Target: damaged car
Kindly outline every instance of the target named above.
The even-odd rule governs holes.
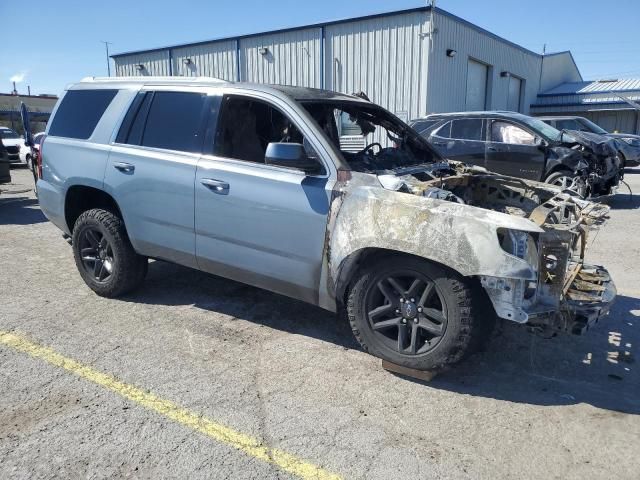
[[[610,133],[592,121],[587,118],[578,116],[540,116],[535,118],[537,118],[560,130],[570,131],[588,132],[614,139],[625,167],[631,167],[640,165],[640,135],[624,133]]]
[[[575,191],[584,197],[596,197],[615,193],[623,176],[624,166],[614,140],[597,135],[580,132],[563,132],[533,117],[513,112],[490,111],[486,112],[467,112],[430,115],[423,119],[414,120],[411,125],[422,134],[443,157],[483,167],[490,171],[516,177],[544,182]]]
[[[359,97],[315,89],[235,83],[203,78],[147,77],[88,78],[68,88],[61,97],[49,123],[37,187],[42,211],[71,240],[74,258],[82,280],[99,296],[116,297],[132,291],[143,283],[149,258],[169,261],[265,289],[345,315],[363,350],[395,364],[419,370],[437,370],[449,367],[473,352],[488,336],[496,316],[551,336],[555,332],[582,333],[608,313],[617,291],[606,268],[585,262],[588,233],[606,220],[608,207],[581,199],[575,192],[543,183],[499,175],[442,158],[415,130],[381,107]],[[357,153],[340,149],[341,119],[350,124],[350,134],[360,134],[367,145]],[[74,121],[80,111],[84,122]]]

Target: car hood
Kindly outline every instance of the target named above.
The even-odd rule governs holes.
[[[20,138],[16,139],[2,139],[2,142],[5,147],[10,146],[21,146],[24,144],[24,140]]]
[[[610,133],[605,136],[616,139],[620,139],[629,138],[640,140],[640,135],[628,134],[618,133],[620,134]]]
[[[591,150],[594,154],[604,156],[616,156],[617,150],[615,140],[606,136],[589,132],[586,132],[574,130],[562,130],[567,134],[563,139],[563,144],[573,145],[577,143]],[[572,142],[565,137],[569,136],[576,140]]]

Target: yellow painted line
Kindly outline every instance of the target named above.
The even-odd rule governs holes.
[[[306,480],[340,480],[339,476],[284,451],[264,446],[260,440],[223,425],[137,387],[122,382],[111,375],[103,373],[56,352],[52,349],[33,342],[23,336],[13,333],[0,331],[0,343],[73,373],[84,379],[106,388],[123,397],[222,443],[226,444],[255,458],[277,466],[284,471]]]

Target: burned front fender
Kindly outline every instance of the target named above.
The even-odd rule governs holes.
[[[339,204],[329,240],[329,275],[335,285],[345,261],[356,252],[372,248],[403,252],[421,257],[449,267],[464,276],[487,276],[528,280],[537,278],[534,268],[526,261],[508,253],[502,249],[498,240],[497,229],[507,229],[535,233],[544,231],[530,220],[472,206],[393,191],[370,185],[361,185],[346,189],[335,201]]]

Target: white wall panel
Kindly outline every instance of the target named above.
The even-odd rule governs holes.
[[[321,44],[321,28],[312,28],[244,38],[240,40],[241,63],[240,68],[242,81],[311,87],[319,88],[321,64],[320,58]],[[260,50],[266,48],[266,53],[262,54]]]
[[[173,63],[172,75],[187,76],[205,76],[219,78],[224,80],[233,81],[237,80],[237,74],[236,61],[237,57],[236,42],[231,40],[174,48],[171,50],[171,54]],[[185,64],[186,59],[191,59],[191,63]]]

